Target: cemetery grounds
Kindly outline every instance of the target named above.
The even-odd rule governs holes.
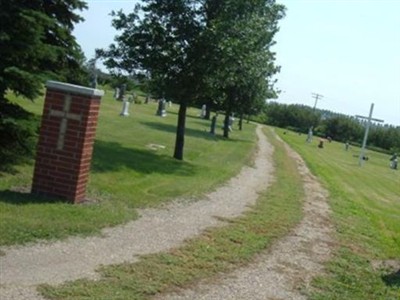
[[[234,131],[230,140],[222,140],[220,127],[216,137],[208,135],[209,123],[198,118],[199,109],[189,109],[185,150],[185,161],[179,162],[172,159],[177,107],[168,108],[168,117],[155,118],[156,103],[131,105],[129,118],[118,117],[122,104],[113,100],[109,91],[103,99],[97,133],[88,194],[90,201],[89,205],[74,206],[60,202],[38,199],[27,194],[33,170],[32,164],[18,166],[16,175],[2,174],[0,184],[1,230],[0,244],[4,246],[30,243],[45,239],[52,240],[63,239],[73,235],[87,236],[100,233],[101,228],[118,225],[137,218],[137,208],[157,207],[178,197],[195,199],[220,185],[238,172],[243,165],[251,165],[256,137],[253,124],[246,125],[243,132]],[[397,299],[400,294],[399,264],[400,256],[400,172],[388,169],[389,156],[369,151],[370,159],[362,168],[358,167],[358,159],[352,156],[358,153],[356,147],[344,152],[344,145],[335,142],[327,144],[324,149],[318,149],[315,143],[305,144],[305,137],[293,133],[283,134],[283,130],[277,128],[275,132],[303,157],[307,165],[329,193],[328,200],[332,210],[331,221],[335,229],[332,256],[325,269],[308,287],[300,286],[301,294],[313,299]],[[39,289],[52,299],[77,298],[98,299],[98,295],[109,295],[121,299],[121,292],[126,292],[135,299],[147,298],[151,296],[193,286],[197,281],[224,277],[223,272],[229,272],[257,260],[257,254],[264,252],[279,238],[287,234],[301,219],[303,198],[302,183],[294,162],[270,131],[265,131],[274,147],[275,181],[260,197],[255,207],[242,217],[226,221],[228,225],[221,228],[211,229],[170,252],[146,256],[136,263],[101,268],[103,276],[101,283],[88,280],[81,280],[57,287],[45,285]],[[41,113],[41,99],[33,103],[17,99],[23,106],[37,114]]]

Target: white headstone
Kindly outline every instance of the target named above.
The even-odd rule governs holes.
[[[123,102],[122,113],[121,111],[120,116],[129,116],[129,101],[126,99],[124,99]]]
[[[206,114],[206,104],[203,104],[201,110],[200,118],[201,116],[201,118],[205,118]]]

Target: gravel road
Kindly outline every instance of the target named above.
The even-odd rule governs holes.
[[[329,220],[330,210],[326,201],[328,194],[313,175],[309,171],[301,157],[286,145],[287,152],[296,160],[299,171],[303,179],[306,197],[303,209],[304,217],[300,224],[290,234],[273,245],[272,249],[258,256],[255,262],[248,266],[240,268],[229,274],[222,275],[207,282],[201,283],[191,289],[183,290],[178,293],[167,295],[161,295],[155,298],[164,300],[179,299],[208,299],[223,299],[264,300],[269,299],[274,300],[283,299],[302,300],[308,298],[300,291],[309,285],[312,278],[323,271],[323,263],[329,259],[334,242],[332,238],[333,228]]]
[[[251,167],[245,166],[238,175],[216,190],[207,194],[205,198],[195,202],[182,199],[159,209],[149,209],[141,210],[139,219],[118,227],[103,229],[102,236],[85,238],[73,237],[62,241],[37,243],[32,245],[0,248],[6,254],[0,257],[0,300],[43,300],[34,287],[42,283],[57,284],[81,278],[97,278],[96,268],[101,265],[106,265],[127,262],[136,262],[138,255],[154,253],[167,250],[177,246],[185,240],[198,234],[207,228],[223,224],[217,217],[235,217],[241,215],[250,205],[254,204],[260,191],[265,190],[272,181],[274,171],[272,161],[273,148],[268,142],[259,125],[256,130],[258,138],[258,149]],[[228,299],[224,297],[211,299]],[[308,230],[314,230],[313,226]]]

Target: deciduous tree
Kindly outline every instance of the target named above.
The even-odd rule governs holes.
[[[126,14],[121,11],[114,13],[113,27],[123,32],[115,38],[117,44],[113,44],[106,50],[100,50],[98,53],[105,58],[105,65],[116,73],[120,70],[130,73],[137,71],[142,71],[148,73],[152,82],[151,86],[156,97],[164,97],[179,103],[178,119],[174,158],[182,160],[183,156],[186,113],[188,104],[193,101],[199,92],[198,77],[198,62],[199,36],[204,25],[199,17],[199,7],[202,1],[184,0],[145,0],[143,5],[137,5],[132,13]]]
[[[229,137],[228,124],[230,115],[235,111],[241,113],[252,108],[259,107],[260,101],[265,101],[273,92],[273,75],[279,71],[278,67],[274,65],[275,55],[271,50],[274,36],[278,29],[278,22],[284,15],[284,7],[273,0],[255,0],[251,1],[229,0],[207,0],[206,7],[207,28],[204,35],[207,39],[208,51],[203,59],[208,67],[206,81],[206,91],[211,93],[210,97],[220,100],[219,106],[225,111],[224,137]]]

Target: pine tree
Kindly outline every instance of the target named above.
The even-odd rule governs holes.
[[[9,89],[30,99],[35,98],[39,94],[43,81],[48,78],[64,80],[68,80],[67,74],[79,73],[83,56],[82,52],[72,33],[75,24],[83,19],[75,11],[86,8],[85,2],[78,0],[9,0],[0,2],[0,99],[4,100],[5,92]]]
[[[35,132],[38,127],[38,120],[32,114],[28,113],[18,106],[9,102],[6,98],[6,92],[11,91],[32,100],[39,95],[43,87],[43,83],[48,79],[64,80],[70,83],[83,83],[86,79],[85,72],[82,68],[84,59],[83,54],[72,33],[75,24],[83,19],[75,11],[86,8],[86,3],[80,0],[0,0],[0,168],[7,171],[10,165],[24,157],[32,155],[35,142]]]

